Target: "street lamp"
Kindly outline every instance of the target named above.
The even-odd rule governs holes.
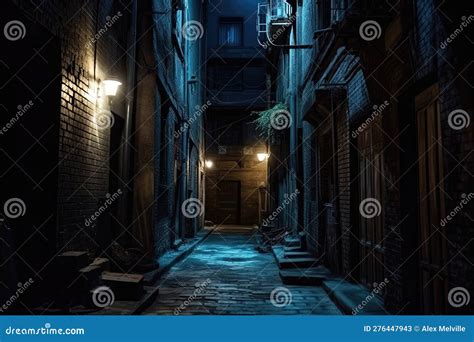
[[[110,96],[116,96],[118,88],[118,87],[123,84],[119,81],[114,79],[108,79],[103,81],[104,85],[104,87],[105,95]]]
[[[268,158],[268,154],[266,153],[258,153],[257,156],[258,161],[262,162],[263,161],[267,159]]]
[[[209,160],[206,160],[205,162],[206,168],[210,169],[211,168],[212,168],[214,164],[213,161]]]

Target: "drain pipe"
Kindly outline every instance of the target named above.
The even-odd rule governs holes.
[[[133,0],[131,7],[131,19],[129,40],[127,50],[134,45],[136,46],[130,50],[127,61],[127,93],[125,97],[126,105],[126,117],[124,131],[124,140],[127,141],[130,139],[133,125],[133,120],[134,103],[136,91],[136,66],[135,62],[136,58],[137,20],[137,0]],[[121,172],[123,179],[129,184],[131,177],[131,149],[130,144],[125,144],[122,157]],[[123,198],[120,203],[120,221],[127,226],[128,224],[128,205],[130,194],[129,188],[125,186]]]
[[[330,92],[331,102],[331,115],[332,137],[333,158],[334,158],[332,165],[334,193],[334,200],[332,201],[333,207],[333,212],[335,221],[336,233],[338,243],[337,244],[337,265],[338,271],[342,271],[342,259],[341,255],[342,251],[342,245],[341,238],[342,234],[340,206],[338,201],[339,195],[338,163],[338,155],[339,157],[338,149],[337,132],[337,128],[334,109],[333,96],[333,88]]]
[[[179,204],[178,212],[180,213],[182,203],[187,200],[190,194],[188,190],[189,162],[189,147],[190,131],[192,128],[188,126],[188,129],[184,130],[181,136],[181,158],[182,156],[181,164],[182,166],[180,183]],[[189,40],[186,40],[185,46],[183,66],[184,68],[184,80],[183,84],[184,96],[184,108],[180,122],[180,124],[187,123],[188,121],[188,112],[190,107],[189,103],[190,99],[189,92],[189,70],[188,66],[189,44]],[[188,220],[193,220],[180,215],[182,228],[180,232],[181,234],[180,238],[183,239],[188,236]],[[186,21],[188,21],[190,16],[186,9]]]

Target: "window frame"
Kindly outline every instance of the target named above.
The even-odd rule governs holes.
[[[224,46],[228,48],[236,48],[243,47],[244,45],[244,17],[240,17],[236,16],[238,17],[219,17],[218,26],[218,43],[220,46]],[[223,24],[232,25],[230,24],[235,24],[240,25],[240,42],[237,44],[229,44],[229,42],[228,41],[224,42],[221,41],[221,29],[223,28]]]

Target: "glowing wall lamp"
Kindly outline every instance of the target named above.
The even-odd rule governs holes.
[[[209,160],[206,160],[205,162],[206,168],[210,169],[210,167],[211,169],[214,165],[213,161]]]
[[[118,89],[119,86],[123,84],[121,82],[114,79],[108,79],[103,81],[105,95],[110,96],[116,96]]]
[[[258,153],[257,156],[258,161],[262,162],[263,161],[267,159],[268,158],[268,154],[266,153]]]

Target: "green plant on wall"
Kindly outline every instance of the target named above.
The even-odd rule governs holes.
[[[256,125],[256,129],[259,135],[264,137],[268,139],[272,137],[284,128],[288,128],[283,125],[290,126],[291,117],[288,108],[285,104],[281,103],[277,103],[274,107],[263,111],[255,111],[251,113],[257,117],[252,123]]]

